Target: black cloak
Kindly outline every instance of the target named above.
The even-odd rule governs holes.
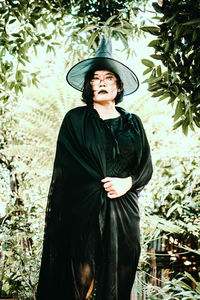
[[[139,211],[137,201],[139,191],[145,186],[152,176],[152,166],[149,146],[143,126],[139,117],[126,111],[120,107],[116,107],[123,118],[125,123],[123,134],[131,136],[133,149],[132,160],[120,177],[132,176],[133,182],[132,188],[123,196],[112,200],[108,198],[101,182],[103,178],[109,176],[106,164],[107,131],[105,123],[99,116],[97,112],[93,107],[83,106],[70,110],[65,116],[59,132],[55,159],[46,212],[43,251],[37,295],[37,300],[70,299],[68,300],[85,299],[80,297],[77,274],[78,266],[87,262],[92,269],[91,280],[94,276],[97,283],[97,300],[122,300],[117,282],[121,278],[117,274],[121,272],[119,268],[120,259],[129,269],[133,264],[128,281],[131,289],[140,252],[139,239]],[[119,149],[119,145],[112,132],[113,161],[115,160]],[[132,252],[127,252],[127,248],[133,250],[135,257],[127,259],[128,256],[132,257]],[[123,296],[123,300],[128,299],[129,295]]]

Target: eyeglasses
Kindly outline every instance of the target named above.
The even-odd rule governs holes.
[[[90,84],[96,85],[100,84],[101,80],[102,81],[107,84],[111,84],[115,82],[115,78],[111,76],[107,77],[103,79],[97,78],[93,78],[90,82]]]

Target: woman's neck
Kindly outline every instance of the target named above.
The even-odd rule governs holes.
[[[98,113],[101,119],[105,119],[114,118],[120,116],[120,114],[115,107],[115,101],[110,101],[106,103],[100,102],[102,103],[98,103],[94,102],[93,106],[94,108]]]

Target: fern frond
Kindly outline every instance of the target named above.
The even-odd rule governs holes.
[[[24,171],[31,170],[39,174],[45,170],[52,168],[54,156],[55,156],[56,142],[59,129],[64,116],[68,110],[81,104],[78,103],[80,97],[80,93],[72,92],[70,87],[64,86],[58,80],[51,88],[47,89],[46,88],[40,89],[28,89],[25,91],[23,99],[20,101],[16,111],[16,124],[15,129],[19,136],[21,136],[20,141],[13,143],[11,147],[5,149],[6,154],[13,157],[17,156],[29,161],[29,162]]]

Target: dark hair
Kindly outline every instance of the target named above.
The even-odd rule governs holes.
[[[94,70],[90,71],[86,74],[84,83],[83,87],[82,96],[82,101],[88,105],[92,105],[93,103],[93,93],[90,82],[93,79],[95,71],[97,71],[98,70]],[[116,97],[115,100],[115,104],[122,102],[124,93],[124,89],[122,88],[123,84],[121,80],[119,75],[116,73],[112,71],[111,71],[115,76],[116,77],[116,81],[118,88],[122,89],[118,92]]]

